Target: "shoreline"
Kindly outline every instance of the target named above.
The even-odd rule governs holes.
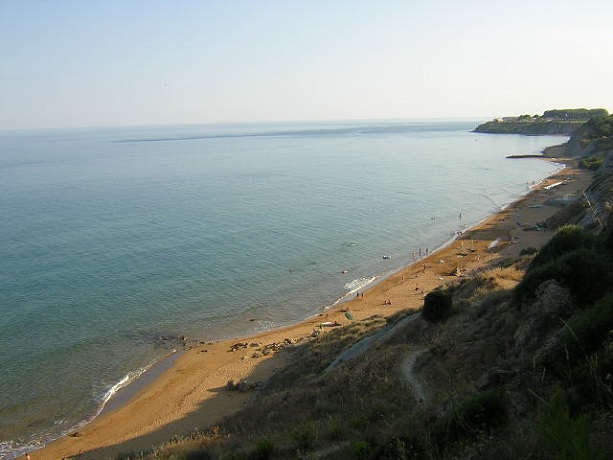
[[[552,231],[526,231],[516,225],[518,215],[525,224],[535,225],[560,209],[546,204],[549,199],[569,191],[566,185],[574,184],[584,190],[591,182],[591,172],[577,169],[575,160],[554,158],[543,155],[542,159],[567,164],[510,204],[454,237],[437,249],[407,265],[378,278],[365,287],[365,297],[340,301],[299,322],[245,337],[225,339],[200,345],[181,353],[174,354],[161,361],[172,360],[169,367],[157,375],[142,376],[121,392],[126,400],[116,403],[109,402],[98,417],[72,434],[61,438],[32,453],[33,460],[67,458],[87,453],[86,458],[101,458],[134,450],[145,450],[167,441],[176,434],[187,435],[195,429],[203,430],[219,422],[222,418],[243,408],[251,396],[250,392],[226,391],[225,386],[231,380],[264,381],[285,364],[287,358],[284,353],[271,353],[254,357],[257,350],[270,343],[298,343],[309,338],[315,329],[324,330],[322,323],[348,324],[343,311],[349,308],[356,322],[374,315],[390,316],[399,311],[421,308],[425,294],[433,289],[456,279],[454,272],[459,271],[466,275],[485,268],[505,258],[517,256],[526,246],[539,247],[553,235]],[[564,186],[547,189],[548,184],[564,181]],[[231,351],[236,342],[249,344]],[[142,388],[132,388],[142,379]],[[384,304],[390,298],[392,305]]]

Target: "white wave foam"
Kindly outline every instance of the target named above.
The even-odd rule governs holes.
[[[269,331],[275,328],[276,324],[272,321],[264,320],[255,320],[256,325],[255,323],[254,331],[257,333]]]
[[[96,416],[100,414],[103,410],[106,405],[113,396],[119,391],[129,385],[136,380],[148,370],[153,366],[150,365],[134,371],[130,372],[126,375],[118,382],[111,387],[103,396],[100,404],[96,413]]]
[[[347,295],[357,292],[365,287],[377,279],[377,275],[372,277],[364,277],[356,279],[348,283],[344,286],[347,291]]]
[[[111,398],[120,390],[131,384],[153,366],[151,365],[127,374],[103,394],[101,401],[94,415],[76,424],[56,435],[43,434],[30,439],[27,444],[22,444],[11,441],[6,441],[0,442],[0,460],[10,460],[18,458],[28,452],[39,449],[47,444],[68,434],[80,428],[89,423],[101,413]],[[62,425],[64,420],[54,421],[54,425]]]

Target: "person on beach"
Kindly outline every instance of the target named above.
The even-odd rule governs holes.
[[[31,457],[29,453],[27,453],[25,454],[26,460],[31,460]]]

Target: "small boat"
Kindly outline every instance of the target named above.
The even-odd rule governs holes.
[[[382,256],[384,257],[383,258],[384,260],[391,259],[391,256],[387,254],[386,254]]]

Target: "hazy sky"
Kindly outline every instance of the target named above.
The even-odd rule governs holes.
[[[613,3],[609,0],[522,0],[506,1],[484,0],[235,0],[1,0],[0,5],[0,129],[27,128],[335,119],[375,119],[453,117],[484,117],[540,113],[549,108],[613,108]]]

